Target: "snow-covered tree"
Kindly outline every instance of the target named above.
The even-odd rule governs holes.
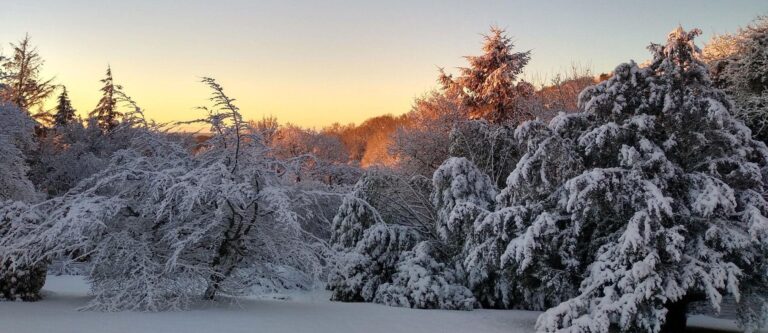
[[[90,117],[95,118],[98,122],[98,126],[103,130],[108,132],[115,128],[119,123],[119,119],[122,115],[118,110],[118,101],[117,99],[122,88],[120,85],[115,85],[113,79],[111,68],[111,66],[108,66],[105,78],[101,80],[103,87],[101,88],[102,96],[94,110],[90,112]]]
[[[467,235],[471,234],[474,220],[479,213],[493,210],[495,201],[496,187],[487,175],[482,172],[468,160],[463,158],[450,158],[434,173],[433,178],[434,190],[431,196],[437,213],[436,226],[438,236],[449,248],[462,249]]]
[[[473,293],[473,298],[483,306],[488,307],[497,307],[494,301],[496,294],[487,288],[494,283],[496,278],[494,274],[489,272],[488,261],[481,259],[477,261],[472,261],[478,258],[476,251],[479,239],[474,237],[475,221],[480,220],[495,208],[496,186],[490,178],[470,161],[464,158],[449,158],[433,175],[434,190],[431,196],[437,212],[436,224],[439,248],[443,258],[442,262],[454,269],[455,273],[448,270],[443,274],[450,276],[458,275],[458,282]]]
[[[360,189],[358,184],[357,188],[347,195],[345,197],[333,221],[331,237],[331,243],[336,249],[341,250],[355,247],[358,242],[362,239],[364,231],[373,225],[379,223],[384,223],[380,215],[376,209],[368,203],[364,192]]]
[[[419,185],[418,178],[412,179],[410,185],[391,174],[369,174],[363,177],[341,207],[334,222],[333,244],[337,252],[337,268],[332,272],[329,287],[333,292],[333,299],[344,301],[371,301],[394,306],[469,310],[478,305],[475,297],[466,286],[466,275],[462,265],[462,255],[465,248],[465,236],[470,232],[476,215],[492,209],[495,188],[489,178],[464,158],[449,159],[435,173],[431,186]],[[423,203],[425,193],[429,193],[431,204]]]
[[[0,200],[31,201],[35,199],[36,195],[34,187],[27,176],[29,168],[25,160],[23,153],[17,147],[9,136],[0,134],[0,156],[4,156],[0,161],[0,191]]]
[[[62,93],[58,96],[54,116],[54,124],[59,127],[65,126],[77,120],[76,115],[76,111],[73,107],[69,98],[66,87],[62,86]]]
[[[432,187],[430,180],[418,176],[409,178],[386,170],[372,169],[362,176],[353,189],[346,196],[334,219],[332,231],[331,243],[338,248],[350,248],[355,246],[366,229],[377,223],[383,223],[400,225],[412,228],[422,235],[436,237],[435,224],[435,210],[430,198]]]
[[[479,56],[469,56],[465,57],[469,63],[469,67],[459,68],[460,75],[455,78],[441,70],[440,81],[447,96],[458,99],[468,109],[471,116],[475,118],[482,118],[496,124],[509,123],[515,125],[533,117],[524,107],[523,100],[533,95],[534,90],[532,85],[519,79],[525,65],[530,61],[530,52],[513,52],[514,45],[511,40],[502,29],[492,26],[490,34],[485,36],[483,48],[484,54]]]
[[[33,136],[35,121],[21,109],[9,103],[0,103],[0,157],[0,171],[0,200],[28,201],[35,201],[36,195],[34,187],[28,178],[29,169],[26,156],[38,148]]]
[[[705,51],[709,51],[709,59],[710,71],[717,86],[725,90],[735,102],[734,115],[743,120],[752,131],[754,136],[764,142],[768,142],[768,46],[768,17],[760,17],[751,24],[734,35],[726,35],[714,40],[705,47]]]
[[[704,45],[701,56],[703,60],[709,64],[731,57],[739,51],[739,37],[734,34],[716,34]],[[714,71],[713,80],[718,72]]]
[[[81,181],[104,169],[109,163],[112,154],[116,151],[130,147],[131,137],[129,130],[121,131],[120,135],[104,136],[96,123],[95,119],[90,119],[91,125],[86,127],[82,123],[72,122],[66,125],[56,127],[54,131],[49,131],[47,135],[39,138],[39,149],[36,155],[39,159],[38,163],[32,166],[30,177],[37,188],[51,196],[57,196],[65,193]]]
[[[153,311],[186,307],[193,298],[213,299],[218,294],[237,295],[257,286],[287,286],[318,277],[323,271],[321,258],[324,254],[323,243],[302,229],[296,212],[292,211],[288,188],[277,170],[285,170],[280,160],[273,159],[259,137],[252,135],[234,102],[214,80],[205,78],[204,82],[213,90],[212,107],[202,122],[209,124],[214,135],[195,152],[181,146],[152,124],[128,113],[121,125],[133,123],[135,131],[129,148],[115,153],[106,169],[83,181],[65,195],[39,204],[34,209],[45,212],[44,217],[38,221],[27,222],[17,219],[1,246],[3,255],[13,255],[24,265],[75,254],[89,258],[92,268],[89,275],[94,298],[87,308],[102,310],[144,310]],[[113,129],[113,134],[122,130],[119,126]]]
[[[381,170],[371,170],[360,179],[353,189],[344,199],[333,222],[331,237],[331,243],[336,253],[335,261],[329,276],[328,288],[332,291],[332,300],[343,301],[372,301],[390,303],[384,298],[376,298],[380,285],[391,283],[393,275],[398,271],[398,266],[406,252],[411,250],[420,240],[434,238],[434,213],[429,197],[431,188],[423,183],[423,177],[417,177],[409,180],[395,174]],[[410,302],[391,305],[411,306]]]
[[[129,96],[119,90],[115,96],[116,102],[134,111],[129,113],[108,135],[104,135],[98,124],[98,119],[94,118],[87,119],[87,124],[83,124],[79,119],[59,125],[44,135],[37,138],[39,144],[34,154],[35,162],[31,167],[30,178],[37,188],[51,196],[61,195],[83,180],[104,169],[108,165],[113,154],[120,150],[130,148],[132,143],[139,137],[145,136],[148,130],[142,113]],[[165,139],[170,140],[174,139],[173,135],[167,134]]]
[[[514,128],[507,125],[490,123],[483,119],[459,123],[450,131],[449,140],[449,155],[455,157],[462,157],[468,159],[490,177],[497,186],[502,187],[506,178],[515,167],[519,158],[519,152],[518,143],[514,136]]]
[[[446,258],[439,245],[430,241],[423,241],[415,245],[412,249],[401,254],[390,282],[384,283],[378,287],[375,297],[374,302],[393,306],[428,309],[471,310],[476,307],[476,301],[471,291],[464,286],[464,275],[461,266],[454,265],[456,262]]]
[[[23,39],[16,44],[10,44],[14,54],[1,65],[3,67],[0,78],[0,99],[7,101],[29,112],[31,107],[40,105],[53,91],[55,86],[51,84],[52,79],[45,80],[40,77],[40,72],[44,63],[37,50],[31,43],[31,39],[28,34]]]
[[[37,218],[26,214],[28,205],[38,200],[38,196],[32,183],[28,178],[29,168],[27,164],[26,152],[32,151],[36,147],[33,137],[35,123],[25,111],[10,103],[0,103],[0,163],[0,219],[0,239],[5,238],[11,229],[12,220],[22,218]],[[0,254],[0,299],[18,300],[38,300],[40,291],[45,280],[45,264],[31,265],[16,265],[14,256],[7,256]]]
[[[35,301],[40,299],[40,292],[44,284],[46,276],[46,263],[43,262],[32,265],[26,265],[17,261],[18,257],[6,255],[0,255],[0,300],[12,300]],[[35,210],[30,210],[30,205],[21,201],[5,200],[0,198],[0,240],[7,238],[9,233],[13,227],[12,223],[19,223],[19,221],[24,221],[21,223],[32,223],[38,221],[40,217]]]
[[[5,238],[10,228],[11,219],[20,218],[24,213],[27,206],[26,202],[34,201],[37,196],[33,186],[27,177],[28,168],[22,153],[8,135],[0,134],[0,156],[4,156],[0,161],[0,212],[0,239]],[[40,290],[45,279],[45,265],[23,266],[15,266],[14,257],[0,255],[0,299],[14,300],[19,299],[29,301],[38,299]],[[0,112],[14,112],[9,109],[1,110]]]
[[[732,107],[724,92],[713,87],[693,41],[699,30],[687,32],[680,28],[671,32],[665,45],[650,45],[654,60],[642,69],[633,62],[619,65],[610,79],[583,91],[579,100],[585,112],[558,116],[546,127],[535,122],[519,128],[518,134],[529,138],[527,151],[508,180],[508,187],[497,197],[498,212],[487,216],[484,225],[496,220],[495,229],[514,229],[499,263],[522,285],[520,290],[542,290],[560,288],[558,293],[574,292],[574,296],[549,310],[537,320],[537,331],[602,332],[677,332],[684,331],[687,305],[694,300],[705,300],[717,311],[724,295],[732,295],[740,302],[748,330],[765,317],[765,278],[768,220],[768,204],[763,197],[764,176],[768,174],[768,150],[762,142],[753,140],[748,129],[730,113]],[[564,295],[544,293],[545,307]]]
[[[405,253],[413,248],[422,237],[412,228],[404,226],[377,222],[361,231],[357,228],[350,228],[345,238],[336,238],[347,242],[358,238],[352,247],[340,247],[344,243],[334,242],[338,252],[335,256],[335,263],[329,275],[328,287],[332,292],[331,300],[352,302],[359,301],[371,302],[375,300],[380,286],[390,281]],[[354,237],[358,231],[360,236]],[[347,208],[342,204],[342,209]],[[351,222],[348,218],[346,222]]]
[[[398,169],[404,174],[430,177],[434,172],[450,155],[449,150],[451,145],[450,134],[453,129],[462,122],[466,122],[469,118],[465,107],[441,93],[433,92],[416,100],[412,110],[407,115],[407,123],[394,133],[392,142],[389,148],[391,153],[396,157]]]

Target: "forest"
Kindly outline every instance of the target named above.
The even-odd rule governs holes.
[[[759,16],[737,31],[700,42],[700,29],[677,27],[647,47],[649,61],[618,63],[612,72],[596,74],[580,66],[543,82],[529,83],[523,76],[532,52],[517,49],[507,31],[494,26],[482,37],[482,49],[467,58],[465,67],[437,71],[438,90],[421,92],[409,113],[377,116],[359,124],[336,124],[318,129],[283,123],[277,118],[245,119],[236,99],[213,77],[201,77],[199,83],[209,89],[208,104],[196,108],[197,118],[161,124],[149,118],[108,66],[101,80],[101,98],[93,110],[74,110],[64,82],[41,75],[45,63],[30,34],[11,43],[0,64],[0,300],[15,301],[4,309],[32,302],[45,303],[44,284],[54,275],[82,275],[89,288],[87,303],[76,310],[91,312],[158,312],[199,310],[199,304],[293,290],[327,290],[331,302],[374,303],[395,307],[463,311],[486,309],[538,311],[535,332],[683,332],[692,313],[719,314],[724,307],[735,307],[739,330],[758,333],[768,318],[768,18]]]

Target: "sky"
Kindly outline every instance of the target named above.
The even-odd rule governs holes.
[[[0,15],[0,41],[4,55],[10,51],[8,44],[29,33],[45,62],[43,76],[55,76],[55,82],[66,85],[74,105],[83,116],[95,107],[107,65],[111,65],[116,82],[154,119],[163,122],[200,118],[201,114],[195,107],[207,104],[208,91],[199,81],[202,76],[215,77],[249,119],[276,116],[280,122],[318,128],[334,123],[358,123],[370,117],[389,113],[398,115],[409,111],[415,98],[437,87],[437,67],[453,68],[465,65],[462,56],[479,54],[483,35],[493,24],[506,29],[519,50],[532,50],[532,59],[526,70],[526,77],[543,79],[568,69],[573,63],[591,68],[595,73],[611,71],[618,64],[633,59],[641,62],[649,57],[645,47],[651,42],[663,42],[667,33],[679,24],[685,28],[698,27],[704,31],[699,46],[715,33],[733,32],[760,14],[768,14],[768,0],[673,0],[619,1],[615,0],[551,1],[428,1],[416,0],[360,1],[222,0],[218,1],[124,0],[4,0]]]

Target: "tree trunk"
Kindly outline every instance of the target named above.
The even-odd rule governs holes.
[[[667,304],[666,307],[668,311],[664,324],[662,325],[660,333],[684,333],[687,325],[687,316],[689,300],[685,298],[677,302]]]
[[[210,279],[207,287],[204,293],[204,297],[202,297],[206,300],[214,300],[214,299],[219,288],[220,280],[219,276],[215,275],[210,278]]]

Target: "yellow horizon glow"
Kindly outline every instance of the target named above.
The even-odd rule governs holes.
[[[324,84],[318,80],[303,80],[282,82],[262,83],[243,75],[214,76],[224,86],[226,94],[236,99],[236,103],[247,120],[258,120],[264,117],[275,117],[281,124],[290,123],[304,127],[320,129],[335,123],[346,124],[353,123],[358,124],[371,117],[388,114],[398,115],[410,111],[414,99],[433,87],[401,84],[401,89],[391,89],[398,83],[386,82],[328,82]],[[128,72],[131,68],[124,69],[111,63],[115,83],[121,85],[125,93],[133,98],[144,111],[147,117],[160,123],[167,123],[197,119],[205,115],[203,111],[197,110],[197,106],[209,106],[210,90],[200,82],[200,77],[190,75],[187,81],[178,81],[162,77],[148,79]],[[86,119],[101,97],[102,78],[106,69],[89,66],[91,79],[85,79],[85,75],[71,76],[66,70],[56,74],[50,70],[57,61],[50,59],[46,61],[43,77],[56,77],[56,83],[64,83],[78,115]],[[45,109],[49,110],[56,106],[57,91],[46,101]],[[81,70],[87,66],[82,64],[75,67]]]

